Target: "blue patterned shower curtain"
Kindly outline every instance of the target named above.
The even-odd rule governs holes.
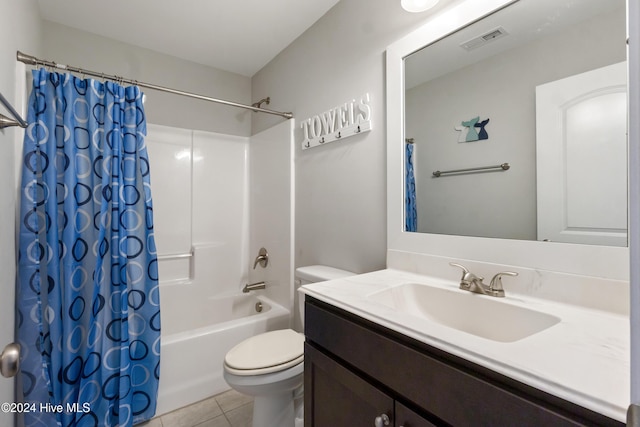
[[[413,232],[417,231],[417,219],[416,196],[415,178],[414,173],[413,157],[414,145],[411,143],[405,143],[406,148],[405,151],[405,231]]]
[[[29,99],[28,128],[25,135],[22,174],[18,272],[16,290],[17,336],[22,348],[21,387],[28,410],[25,416],[25,426],[128,426],[151,418],[155,413],[160,363],[160,306],[148,159],[145,144],[146,124],[140,89],[50,72],[43,69],[33,72],[33,89]]]

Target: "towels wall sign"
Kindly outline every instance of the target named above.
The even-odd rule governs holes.
[[[371,130],[371,109],[369,92],[361,97],[339,105],[332,109],[311,117],[301,122],[301,126],[303,133],[302,150],[311,148],[331,142],[343,139],[354,135]]]

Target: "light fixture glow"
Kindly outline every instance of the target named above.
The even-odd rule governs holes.
[[[436,5],[440,0],[401,0],[401,5],[406,11],[415,13],[419,12],[423,12],[430,9]]]

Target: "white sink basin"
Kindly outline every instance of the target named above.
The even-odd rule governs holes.
[[[408,283],[368,295],[369,299],[410,315],[418,316],[451,328],[487,339],[500,342],[512,342],[525,338],[542,331],[558,323],[561,319],[549,314],[510,304],[503,299],[476,294],[462,290],[446,289],[422,284]]]

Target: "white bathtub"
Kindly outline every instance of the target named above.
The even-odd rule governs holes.
[[[259,333],[290,327],[290,314],[288,310],[265,297],[248,294],[240,294],[231,296],[201,299],[187,305],[184,302],[187,298],[174,298],[162,302],[162,322],[160,377],[157,416],[212,396],[229,389],[223,377],[223,360],[228,350],[243,340]],[[256,312],[256,302],[262,302],[262,312]]]

